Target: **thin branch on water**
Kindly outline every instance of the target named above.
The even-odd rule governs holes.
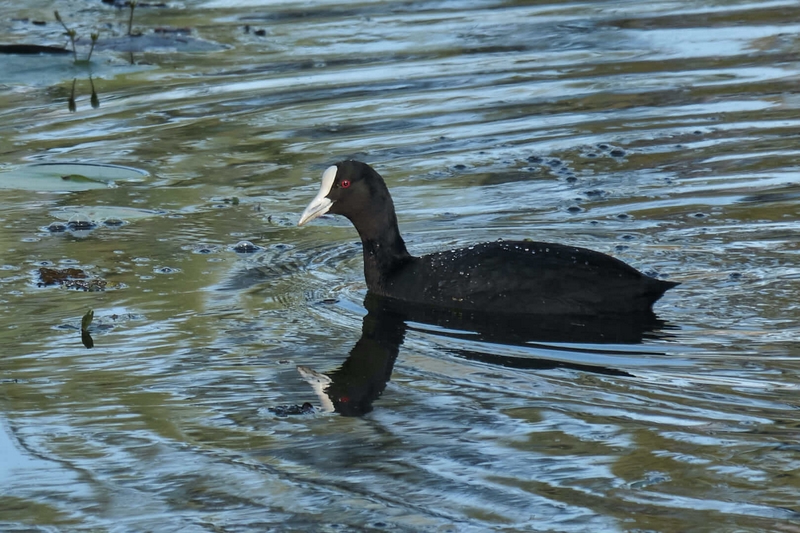
[[[71,43],[74,59],[75,63],[78,61],[75,43],[76,31],[67,27],[57,10],[55,10],[54,15],[57,21],[62,25],[65,30],[67,36],[69,36]]]
[[[135,0],[129,0],[127,3],[130,8],[130,12],[128,24],[128,36],[132,36],[132,24],[134,12],[135,8],[139,1]]]
[[[91,39],[91,45],[87,58],[87,62],[91,60],[91,57],[95,46],[99,37],[99,32],[95,32],[90,35]]]

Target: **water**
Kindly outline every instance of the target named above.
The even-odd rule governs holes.
[[[800,303],[798,173],[798,5],[793,2],[616,2],[560,3],[507,1],[331,2],[202,2],[136,9],[133,27],[150,34],[155,27],[192,28],[172,45],[125,52],[127,11],[88,1],[56,3],[63,19],[83,37],[77,54],[85,56],[90,31],[116,40],[95,50],[91,64],[73,64],[70,56],[0,56],[0,252],[0,529],[11,531],[795,531],[800,517],[800,445],[797,439]],[[612,254],[643,270],[683,283],[655,306],[666,326],[639,344],[548,341],[512,345],[419,322],[400,324],[365,313],[360,251],[352,226],[328,217],[301,229],[294,226],[328,165],[349,156],[370,162],[388,179],[408,246],[416,254],[501,238],[565,242]],[[312,382],[365,354],[374,374],[392,373],[365,416],[330,415],[298,366]],[[0,2],[5,43],[64,44],[49,2]],[[112,186],[57,176],[36,183],[26,165],[43,162],[116,164],[143,171],[115,176]],[[107,283],[103,292],[37,286],[40,267],[80,269]],[[91,351],[81,344],[80,318],[94,308]],[[53,233],[51,223],[96,222]],[[237,253],[241,240],[260,247],[256,253]],[[315,414],[295,414],[306,401],[317,407]],[[67,110],[74,77],[76,112]]]

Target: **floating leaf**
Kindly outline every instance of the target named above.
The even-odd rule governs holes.
[[[71,280],[82,280],[87,278],[86,274],[83,270],[75,268],[56,269],[45,267],[41,267],[39,270],[40,281],[39,285],[42,286],[56,285],[57,284],[62,285]]]
[[[148,176],[147,172],[135,168],[106,164],[84,163],[43,163],[25,166],[5,172],[0,172],[0,189],[15,189],[39,191],[80,191],[93,189],[106,188],[112,186],[117,182],[141,182]]]
[[[69,180],[85,182],[92,181],[90,182],[95,182],[95,180],[91,180],[91,179],[85,176],[77,174],[69,174],[71,175],[67,175],[61,176],[62,180]]]
[[[77,268],[55,269],[42,266],[39,270],[39,280],[36,284],[40,287],[55,285],[59,285],[69,289],[74,289],[93,292],[97,292],[105,290],[107,283],[106,279],[98,278],[90,278],[85,271]]]

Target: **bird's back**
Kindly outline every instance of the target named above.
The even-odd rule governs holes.
[[[587,249],[550,243],[519,241],[497,241],[413,258],[385,277],[384,296],[443,307],[503,313],[552,314],[589,314],[607,313],[624,314],[650,310],[652,305],[667,290],[677,284],[651,278],[615,258]]]

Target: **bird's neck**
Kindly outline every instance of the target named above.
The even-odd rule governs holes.
[[[363,250],[365,277],[369,290],[383,295],[387,282],[395,271],[407,263],[412,259],[399,232],[396,217],[393,210],[387,213],[383,212],[387,218],[382,223],[359,229]]]

